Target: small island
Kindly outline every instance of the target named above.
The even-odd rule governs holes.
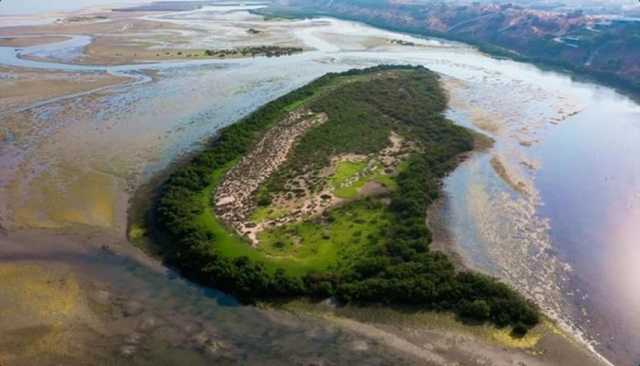
[[[393,39],[389,41],[392,44],[404,46],[413,46],[411,47],[417,46],[417,44],[413,42],[397,39]]]
[[[514,335],[523,335],[541,319],[537,308],[514,290],[493,278],[456,267],[445,254],[430,249],[431,235],[426,223],[427,208],[440,196],[442,180],[474,146],[476,134],[445,119],[447,97],[435,73],[422,66],[384,66],[323,76],[307,85],[267,104],[240,121],[222,130],[210,145],[172,173],[161,187],[152,215],[154,236],[164,259],[194,281],[232,293],[242,301],[277,300],[301,297],[315,299],[335,298],[339,303],[407,306],[422,309],[454,312],[461,319],[512,327]]]
[[[272,57],[289,56],[294,54],[303,52],[303,49],[298,47],[263,46],[257,46],[253,47],[247,47],[235,49],[204,50],[204,56],[224,58],[227,57],[237,57],[241,56],[244,57],[249,56],[253,57],[260,56]]]

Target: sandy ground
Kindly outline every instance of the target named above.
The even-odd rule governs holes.
[[[60,36],[34,36],[30,37],[0,38],[0,46],[5,47],[27,47],[44,44],[64,41],[68,37]]]
[[[129,78],[97,73],[70,73],[8,68],[0,66],[0,87],[3,91],[0,95],[0,113],[11,110],[24,108],[36,103],[58,97],[86,92],[128,82]]]
[[[180,30],[168,23],[141,20],[137,18],[150,14],[146,13],[112,12],[96,13],[101,18],[91,18],[85,21],[61,21],[43,25],[0,28],[0,36],[7,37],[2,45],[24,47],[36,44],[47,43],[54,41],[53,37],[42,36],[48,34],[82,35],[91,34],[94,38],[93,42],[84,51],[84,55],[73,62],[79,64],[102,64],[107,65],[131,63],[137,60],[179,58],[175,47],[166,44],[170,38],[174,45],[185,43],[188,38],[181,36]],[[162,46],[165,43],[167,50],[148,50],[153,46]],[[170,55],[166,55],[166,51],[170,51]]]
[[[490,162],[493,168],[497,175],[515,191],[524,194],[529,194],[527,185],[521,181],[517,181],[514,177],[507,172],[507,169],[504,163],[498,155],[493,156]]]
[[[0,37],[7,37],[0,40],[0,46],[8,46],[23,47],[55,41],[62,37],[44,36],[50,34],[83,35],[92,34],[93,40],[85,49],[82,56],[74,60],[73,63],[91,65],[116,65],[157,61],[202,58],[221,58],[217,56],[212,57],[204,55],[205,49],[229,49],[232,42],[226,38],[233,37],[235,47],[270,45],[286,47],[301,47],[301,43],[287,35],[286,31],[271,31],[257,17],[254,23],[248,25],[229,21],[193,25],[175,23],[159,18],[144,18],[162,14],[154,12],[102,12],[89,16],[69,16],[50,24],[30,26],[19,26],[0,28]],[[257,33],[249,33],[250,28],[261,30]],[[43,60],[38,57],[24,56],[28,59]],[[230,56],[236,58],[242,56]]]

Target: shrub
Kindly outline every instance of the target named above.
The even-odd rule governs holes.
[[[458,313],[461,317],[478,321],[485,321],[489,319],[490,315],[490,308],[488,304],[483,300],[475,300],[470,302],[468,301],[463,301]]]

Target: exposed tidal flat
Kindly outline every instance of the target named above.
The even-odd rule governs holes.
[[[229,324],[221,331],[239,335],[231,340],[249,364],[260,352],[281,363],[325,358],[339,364],[364,360],[359,353],[340,360],[328,355],[353,353],[340,338],[330,337],[318,347],[304,340],[304,333],[274,325],[273,319],[252,314],[263,313],[249,307],[219,307],[218,298],[180,280],[130,247],[125,240],[127,202],[134,189],[184,154],[195,150],[219,128],[235,121],[270,100],[329,72],[384,63],[422,64],[442,74],[449,84],[451,119],[486,132],[497,142],[490,152],[470,158],[448,178],[444,188],[447,193],[442,214],[456,246],[471,266],[499,275],[539,302],[550,314],[578,327],[586,339],[598,341],[595,347],[618,365],[636,360],[637,328],[634,278],[638,214],[637,130],[638,106],[605,88],[571,82],[568,78],[518,63],[490,59],[463,45],[420,39],[330,19],[266,21],[238,10],[226,15],[206,10],[189,16],[203,18],[198,25],[174,24],[175,31],[187,31],[196,44],[215,33],[207,47],[214,46],[224,29],[237,29],[236,35],[246,37],[248,28],[273,29],[274,36],[309,48],[306,53],[274,59],[175,61],[123,66],[84,65],[82,72],[88,76],[119,70],[153,76],[133,86],[128,84],[77,97],[55,101],[1,116],[2,224],[9,232],[1,247],[3,263],[21,266],[31,261],[46,268],[64,264],[80,283],[98,281],[126,298],[133,296],[150,313],[172,318],[183,312],[204,323]],[[150,353],[143,346],[130,347],[139,337],[134,334],[125,342],[120,335],[105,343],[104,355],[110,345],[122,352],[117,355],[137,354],[136,362]],[[493,155],[497,155],[508,173],[531,190],[526,196],[514,191],[498,177],[490,163]],[[78,66],[41,61],[30,65],[42,72],[67,72]],[[118,335],[135,333],[142,319],[129,316],[122,322],[105,321],[123,329]],[[170,348],[183,357],[206,357],[198,347],[178,346]],[[60,339],[72,340],[73,322],[60,318]],[[223,349],[222,342],[211,334],[198,338],[212,348]],[[17,73],[27,71],[4,57],[0,62]],[[392,43],[393,39],[407,39],[420,46],[412,47]],[[270,339],[283,338],[284,345],[263,343],[263,335]],[[174,313],[159,311],[164,305],[173,303]],[[90,324],[80,310],[77,323]],[[144,341],[149,342],[167,332],[159,331]],[[104,342],[104,335],[98,333],[93,344]],[[135,276],[155,267],[155,274]],[[136,314],[138,305],[132,302],[129,313]],[[253,343],[246,335],[260,333]],[[333,353],[333,346],[345,351]],[[146,358],[161,360],[165,355]],[[57,33],[66,33],[62,24]]]

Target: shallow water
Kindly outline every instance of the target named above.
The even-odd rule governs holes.
[[[568,77],[511,61],[494,60],[460,44],[413,38],[353,23],[325,19],[288,22],[284,36],[300,41],[317,51],[277,59],[209,60],[116,66],[81,66],[19,59],[14,49],[0,48],[0,64],[71,71],[122,73],[137,76],[137,84],[36,106],[11,117],[29,122],[30,127],[20,126],[15,139],[0,149],[0,159],[17,159],[17,168],[2,173],[8,183],[0,192],[7,227],[73,229],[78,223],[121,234],[126,230],[126,201],[132,190],[183,154],[196,149],[203,140],[260,105],[327,72],[384,63],[418,63],[442,73],[451,97],[451,119],[479,130],[497,140],[491,152],[473,155],[445,181],[447,197],[443,210],[454,239],[469,265],[509,280],[557,318],[595,344],[596,349],[616,363],[628,363],[640,358],[636,345],[640,343],[640,298],[638,290],[640,199],[640,106],[607,88],[571,81]],[[197,288],[192,295],[171,292],[172,282],[161,276],[152,281],[124,281],[123,291],[149,293],[144,298],[154,306],[173,301],[208,301]],[[255,324],[241,316],[237,318],[213,306],[215,315],[237,325],[239,330],[251,329]],[[122,265],[110,263],[104,266],[104,281],[122,282],[115,273]],[[388,39],[404,39],[420,44],[419,48],[389,45]],[[253,24],[255,17],[236,11],[233,23]],[[60,51],[52,46],[28,50],[43,56]],[[200,25],[213,33],[218,25],[214,21]],[[66,44],[77,50],[77,38]],[[157,74],[153,82],[146,74],[151,70]],[[202,20],[207,13],[187,15]],[[157,296],[153,291],[166,291],[171,295]],[[172,14],[171,19],[180,24],[180,15]]]
[[[392,364],[411,364],[415,361],[386,350],[374,341],[366,340],[321,320],[288,313],[238,305],[235,300],[215,291],[196,286],[158,265],[140,262],[137,254],[110,242],[109,249],[91,249],[79,251],[73,238],[42,239],[38,234],[31,233],[0,239],[0,244],[13,250],[11,255],[0,255],[0,277],[5,285],[0,288],[0,302],[11,318],[0,318],[2,328],[0,357],[13,365],[85,364],[100,365],[174,365],[178,364],[203,365],[219,364],[282,365],[319,363],[367,365]],[[32,329],[31,323],[48,325],[34,330],[33,335],[21,329]],[[14,352],[21,356],[14,364],[5,352]],[[19,243],[27,239],[32,248],[21,248]],[[94,237],[101,242],[109,241],[103,237]],[[23,342],[28,350],[20,352]],[[30,292],[23,292],[21,288],[28,288]]]

